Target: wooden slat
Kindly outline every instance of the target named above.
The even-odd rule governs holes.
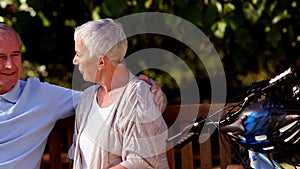
[[[168,144],[167,142],[167,156],[169,167],[171,169],[175,169],[176,164],[175,163],[175,152],[173,142],[169,142]],[[171,129],[168,134],[169,134],[170,137],[172,134],[173,134]]]
[[[211,141],[209,135],[210,134],[207,134],[203,133],[200,137],[204,136],[203,137],[207,140],[202,143],[200,143],[200,159],[201,169],[212,169],[212,158]]]
[[[194,169],[194,165],[193,152],[192,142],[190,142],[182,148],[180,149],[181,157],[182,169]],[[183,128],[188,124],[182,123],[180,127],[180,128],[184,129]]]
[[[180,150],[181,156],[181,161],[182,165],[181,168],[184,169],[194,169],[193,158],[193,151],[192,144],[191,142],[189,143]]]
[[[172,126],[175,121],[185,122],[189,122],[194,119],[198,117],[207,118],[208,115],[211,115],[216,112],[222,108],[224,104],[211,104],[213,105],[207,104],[193,104],[189,105],[177,105],[167,106],[164,112],[163,111],[163,116],[168,126]],[[218,120],[221,115],[222,117],[223,112],[222,111],[212,118],[217,121]]]
[[[61,134],[58,128],[55,128],[51,133],[49,136],[49,140],[54,140],[49,142],[49,154],[53,154],[50,157],[50,169],[62,169],[62,166],[58,164],[61,164],[61,155],[60,141],[58,140],[61,140]],[[56,140],[58,141],[53,141]]]
[[[74,126],[74,117],[67,117],[67,118],[57,121],[53,129],[49,135],[48,140],[48,144],[49,152],[45,153],[42,158],[41,169],[47,168],[54,169],[62,169],[62,164],[67,162],[68,166],[69,164],[68,169],[71,169],[72,167],[67,157],[67,152],[63,152],[62,149],[62,134],[66,134],[67,136],[67,146],[69,147],[71,146]],[[68,133],[63,133],[62,131],[66,131]],[[48,165],[50,167],[45,167]]]
[[[171,169],[175,169],[176,164],[175,163],[175,159],[174,155],[175,153],[174,148],[172,148],[167,151],[167,156],[169,167]]]
[[[223,136],[219,134],[219,147],[220,161],[220,165],[221,169],[226,169],[229,164],[231,164],[232,160],[231,159],[231,155],[230,157],[231,150],[229,149],[230,145],[229,144],[226,140],[221,137],[224,137]],[[222,139],[224,140],[222,142],[221,138]]]
[[[225,168],[228,169],[246,169],[241,165],[229,165]]]

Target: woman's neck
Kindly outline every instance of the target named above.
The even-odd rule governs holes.
[[[107,107],[113,103],[115,97],[114,94],[116,92],[112,92],[116,89],[118,89],[126,85],[129,81],[129,72],[125,64],[119,64],[116,68],[112,75],[106,83],[101,84],[101,86],[98,90],[97,95],[97,101],[100,107]]]
[[[116,68],[111,74],[111,75],[107,81],[106,83],[100,85],[104,88],[104,92],[109,92],[115,89],[125,86],[129,81],[129,72],[125,64],[118,64]]]

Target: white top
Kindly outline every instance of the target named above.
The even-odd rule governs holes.
[[[84,130],[83,129],[83,133],[81,137],[80,138],[79,145],[82,151],[82,163],[83,169],[88,169],[92,168],[87,164],[91,164],[92,159],[92,155],[93,151],[94,150],[96,145],[90,138],[89,134]],[[99,119],[99,125],[102,126],[103,124],[107,119],[114,105],[114,103],[107,107],[103,108],[100,107],[97,102],[97,91],[94,96],[94,97],[90,114],[93,118],[98,117]],[[91,127],[93,127],[88,125],[92,123],[87,123],[87,126]]]

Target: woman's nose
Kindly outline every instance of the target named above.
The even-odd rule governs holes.
[[[73,59],[73,64],[75,65],[79,64],[78,63],[76,55],[75,55]]]

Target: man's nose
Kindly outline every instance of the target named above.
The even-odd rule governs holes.
[[[14,63],[13,62],[13,61],[11,57],[7,57],[6,61],[5,62],[5,68],[9,68],[8,69],[12,68]]]

